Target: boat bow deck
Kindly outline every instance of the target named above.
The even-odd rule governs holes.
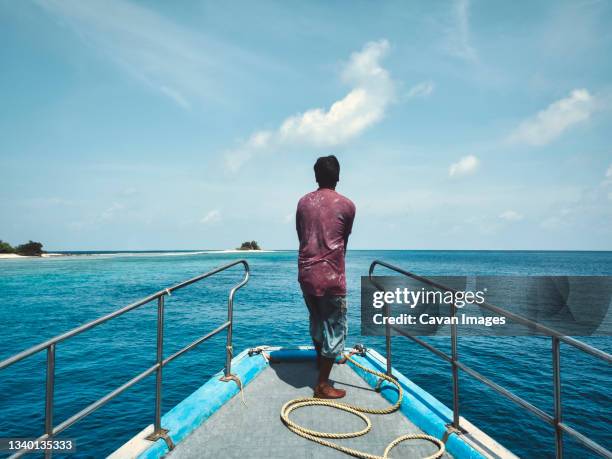
[[[232,373],[238,376],[244,385],[244,404],[234,381],[222,381],[224,372],[219,372],[189,396],[163,416],[161,424],[167,432],[166,437],[150,441],[154,425],[150,425],[112,454],[108,459],[157,459],[168,456],[173,459],[215,457],[292,458],[342,458],[345,454],[299,436],[289,430],[280,419],[281,408],[286,402],[298,398],[311,397],[317,374],[314,349],[308,347],[290,348],[266,347],[243,351],[232,360]],[[452,411],[394,368],[393,376],[404,390],[399,411],[383,415],[367,415],[372,423],[372,430],[364,436],[333,441],[346,447],[381,456],[388,444],[401,435],[425,433],[444,442],[446,446],[446,458],[453,457],[471,459],[498,458],[516,459],[513,454],[462,417],[461,424],[464,430],[461,434],[449,427],[452,420]],[[334,366],[331,376],[337,387],[347,389],[346,403],[369,408],[384,408],[397,401],[397,387],[387,381],[382,382],[379,393],[372,388],[379,386],[380,379],[370,372],[385,372],[386,360],[372,348],[364,353],[352,356],[353,362]],[[303,427],[335,433],[360,431],[364,426],[362,419],[341,410],[319,406],[309,406],[291,412],[291,419]],[[437,445],[424,440],[408,440],[392,450],[392,457],[427,458],[437,451]]]
[[[300,458],[347,458],[345,454],[302,438],[285,427],[279,415],[282,406],[290,399],[312,396],[313,386],[317,373],[313,361],[273,363],[248,385],[244,388],[245,406],[240,396],[235,396],[179,444],[167,457],[175,459],[193,458],[210,457],[241,458],[245,457]],[[368,415],[372,421],[373,428],[366,436],[333,441],[371,454],[381,455],[388,444],[400,435],[423,432],[405,417],[399,410],[389,415]],[[321,431],[336,432],[354,431],[363,428],[363,421],[355,416],[336,409],[315,406],[296,410],[290,417],[302,426]],[[342,401],[364,407],[386,407],[391,404],[376,392],[347,365],[335,365],[332,374],[336,387],[346,389],[348,394]],[[436,445],[424,440],[411,440],[397,446],[393,451],[395,457],[426,457],[437,451]]]

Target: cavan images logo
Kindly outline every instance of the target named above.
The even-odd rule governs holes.
[[[468,305],[474,304],[479,305],[485,302],[486,289],[474,291],[457,290],[451,291],[429,290],[422,288],[418,290],[412,290],[406,287],[402,288],[398,287],[393,290],[377,291],[372,292],[372,306],[376,309],[381,309],[386,305],[402,305],[414,310],[419,305],[449,305],[461,309]],[[505,317],[476,317],[462,313],[451,316],[442,316],[425,312],[417,314],[403,313],[393,316],[387,316],[383,312],[373,314],[372,320],[375,325],[414,325],[418,323],[425,325],[449,325],[453,324],[472,325],[483,325],[489,327],[495,325],[503,325],[507,322]]]

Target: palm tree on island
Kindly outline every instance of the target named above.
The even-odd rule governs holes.
[[[236,250],[262,250],[256,241],[246,241],[241,244],[241,246]]]

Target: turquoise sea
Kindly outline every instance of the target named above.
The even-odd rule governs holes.
[[[251,282],[236,295],[234,318],[234,347],[236,351],[259,345],[288,345],[309,344],[307,314],[297,282],[296,251],[252,254],[118,253],[83,255],[50,259],[0,260],[0,288],[2,303],[0,310],[0,360],[22,350],[168,286],[244,256],[251,265]],[[153,303],[58,345],[57,354],[55,420],[57,424],[154,363],[156,307]],[[359,336],[359,285],[372,260],[381,259],[423,275],[612,275],[612,252],[379,251],[348,251],[347,274],[349,285],[349,346],[360,342],[384,352],[384,339]],[[550,339],[534,337],[498,338],[466,337],[459,339],[459,356],[470,366],[544,410],[553,413]],[[561,357],[564,417],[567,423],[612,450],[612,368],[564,344]],[[461,414],[521,457],[554,457],[553,429],[466,375],[461,375]],[[77,440],[77,457],[104,457],[154,420],[154,377],[149,377],[86,419],[67,430],[64,435]],[[238,267],[173,294],[166,302],[165,355],[174,352],[224,321],[228,288],[243,276]],[[43,432],[45,355],[41,353],[0,372],[0,437],[35,437]],[[164,372],[164,413],[171,408],[224,366],[224,332],[167,366]],[[394,338],[394,366],[446,404],[452,405],[451,377],[447,364],[402,336]],[[567,438],[566,458],[591,457],[587,451]],[[591,337],[583,340],[612,353],[612,337]],[[448,352],[448,338],[430,338],[430,342]]]

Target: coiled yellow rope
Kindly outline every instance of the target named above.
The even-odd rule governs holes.
[[[409,440],[421,439],[429,441],[437,445],[439,449],[435,454],[426,457],[425,459],[437,459],[445,453],[445,444],[437,438],[426,434],[409,434],[398,437],[387,446],[382,456],[374,455],[347,447],[325,440],[326,438],[335,439],[353,438],[367,434],[371,430],[372,424],[370,420],[364,413],[375,414],[389,414],[396,411],[400,408],[403,396],[403,390],[400,384],[394,379],[385,374],[367,368],[347,356],[344,357],[357,367],[369,373],[379,377],[395,385],[398,391],[398,398],[395,404],[388,408],[380,409],[367,408],[328,400],[310,397],[290,400],[282,407],[280,416],[284,424],[293,432],[302,437],[325,446],[329,447],[353,456],[365,459],[387,459],[391,450],[400,443]],[[343,433],[320,432],[302,427],[289,419],[289,415],[292,411],[307,406],[325,406],[337,409],[356,415],[365,422],[366,427],[359,431]]]

